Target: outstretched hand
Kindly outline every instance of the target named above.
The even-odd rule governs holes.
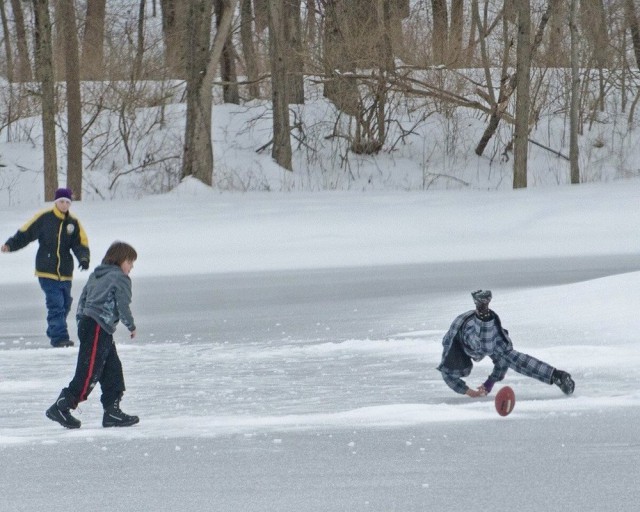
[[[465,395],[470,397],[473,398],[478,398],[487,396],[487,392],[485,388],[482,385],[476,389],[475,390],[470,388],[466,391]]]
[[[8,245],[7,244],[3,244],[0,249],[2,251],[0,252],[6,253],[10,252],[10,249]]]

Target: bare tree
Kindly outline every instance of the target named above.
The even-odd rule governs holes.
[[[466,48],[464,64],[469,67],[474,60],[476,54],[477,42],[476,34],[481,40],[483,36],[479,34],[478,19],[479,19],[478,6],[478,0],[471,0],[470,16],[471,14],[467,48]]]
[[[351,76],[357,69],[386,68],[393,65],[393,51],[390,47],[390,28],[392,13],[397,17],[401,16],[402,10],[392,8],[401,4],[400,0],[323,0],[324,29],[323,40],[323,64],[325,71],[324,94],[342,111],[353,116],[358,116],[359,105],[358,82]],[[384,16],[381,12],[386,12],[388,22],[383,22]]]
[[[82,53],[81,72],[83,80],[96,80],[104,78],[104,36],[106,13],[106,0],[91,0],[87,2],[85,26],[82,47]]]
[[[138,13],[137,32],[137,40],[136,49],[132,73],[134,80],[142,79],[142,74],[144,51],[144,38],[145,16],[145,8],[146,0],[140,0]],[[154,11],[155,9],[155,2],[154,4]]]
[[[268,26],[268,14],[269,2],[272,0],[253,0],[254,10],[254,15],[256,30],[259,33],[263,32]]]
[[[578,122],[579,98],[579,88],[580,84],[579,75],[578,32],[576,20],[576,8],[577,0],[570,0],[569,22],[571,51],[570,50],[571,59],[571,88],[570,111],[570,179],[572,184],[576,184],[580,183],[579,155],[578,136],[579,127]]]
[[[211,127],[212,107],[211,84],[204,83],[209,56],[209,45],[212,21],[212,3],[207,0],[188,0],[188,25],[190,29],[187,50],[187,83],[186,87],[187,101],[186,126],[183,157],[182,176],[193,176],[208,185],[212,185],[213,173],[213,152],[211,136]]]
[[[433,13],[433,20],[432,43],[433,53],[432,62],[435,64],[445,64],[446,58],[446,52],[448,48],[448,13],[446,0],[431,0],[431,2]]]
[[[636,64],[640,69],[640,27],[635,7],[634,0],[625,0],[625,15],[631,35]]]
[[[58,0],[58,7],[61,11],[61,18],[64,24],[62,28],[65,44],[65,69],[67,105],[67,184],[74,192],[75,199],[80,200],[82,196],[82,125],[79,58],[77,32],[76,15],[74,0]]]
[[[284,0],[284,33],[286,50],[284,54],[287,59],[287,99],[288,103],[304,104],[304,83],[303,78],[304,68],[301,11],[301,0]]]
[[[350,115],[356,115],[358,111],[358,93],[356,81],[349,78],[348,74],[354,72],[356,68],[349,39],[350,28],[348,24],[352,19],[345,3],[341,0],[325,0],[324,7],[323,63],[325,71],[324,94],[338,109]]]
[[[569,60],[566,52],[561,50],[565,47],[565,37],[567,25],[566,21],[567,17],[567,6],[565,2],[554,2],[552,8],[549,24],[549,34],[548,45],[545,54],[546,60],[549,66],[556,67],[565,67],[569,65]]]
[[[14,76],[17,81],[31,81],[33,77],[30,63],[27,40],[25,25],[24,16],[20,0],[11,0],[11,4],[14,17],[14,21],[16,30],[16,35],[18,55],[16,66],[16,72]],[[4,37],[10,37],[7,32]]]
[[[519,78],[517,82],[516,101],[515,133],[514,140],[514,163],[513,188],[526,188],[527,182],[528,143],[529,125],[530,97],[530,90],[529,86],[530,80],[531,56],[531,22],[530,15],[531,11],[530,0],[517,0],[516,4],[518,16],[518,28],[516,74]]]
[[[42,120],[43,129],[44,177],[44,192],[45,200],[49,201],[53,200],[55,191],[58,187],[56,141],[55,126],[55,104],[51,23],[49,13],[49,0],[33,0],[35,21],[34,30],[36,70],[41,86]]]
[[[518,70],[509,77],[507,73],[507,62],[510,45],[505,28],[503,64],[503,71],[501,79],[500,93],[498,99],[494,102],[490,93],[488,96],[492,102],[492,113],[489,119],[489,123],[478,144],[475,151],[476,155],[482,155],[489,141],[495,133],[498,127],[500,120],[504,117],[511,97],[518,85]],[[530,55],[529,59],[532,60],[543,39],[545,29],[550,17],[554,3],[564,0],[548,0],[547,6],[540,20],[533,43],[531,43]],[[504,15],[505,27],[509,18],[506,12]],[[485,29],[480,29],[483,33]]]
[[[248,90],[250,99],[254,99],[260,97],[260,90],[258,82],[258,66],[253,36],[253,13],[251,0],[241,0],[240,9],[240,33],[242,49],[244,57],[245,72],[249,83]]]
[[[487,22],[481,19],[477,0],[473,0],[472,4],[473,16],[476,21],[480,38],[481,55],[487,84],[487,98],[491,106],[491,113],[488,124],[474,152],[479,156],[483,154],[486,147],[498,128],[501,119],[506,113],[511,96],[515,90],[517,82],[517,72],[509,75],[510,55],[512,44],[509,28],[509,17],[503,12],[502,19],[502,59],[499,92],[496,100],[491,72],[492,68],[486,41],[488,35]]]
[[[187,24],[188,11],[190,4],[189,0],[161,0],[162,28],[165,47],[165,61],[169,76],[176,78],[184,78],[187,73],[186,68],[187,42],[193,35],[193,28]]]
[[[306,16],[304,26],[304,38],[308,47],[311,48],[315,46],[316,42],[317,35],[316,16],[316,11],[315,0],[305,0],[306,10]]]
[[[223,14],[211,48],[209,48],[212,19],[212,6],[210,0],[188,0],[188,17],[190,29],[190,42],[188,46],[187,63],[188,76],[187,81],[187,113],[182,168],[182,177],[192,176],[210,186],[213,182],[213,152],[211,126],[212,116],[212,98],[211,91],[214,75],[222,54],[224,44],[230,32],[234,13],[237,5],[237,0],[231,0]]]
[[[7,68],[7,79],[10,84],[14,82],[14,72],[13,53],[8,20],[4,0],[0,0],[0,14],[4,38],[4,43]]]
[[[223,84],[223,98],[225,103],[239,104],[240,100],[235,59],[236,54],[232,38],[230,33],[225,41],[222,54],[220,66],[220,73]],[[214,9],[216,20],[216,28],[219,28],[222,18],[224,10],[228,8],[229,0],[214,0]]]
[[[607,27],[608,25],[603,0],[580,0],[581,16],[581,23],[584,28],[584,33],[591,46],[598,69],[608,69],[610,61],[610,42]]]
[[[452,0],[451,9],[451,18],[449,40],[449,65],[454,66],[458,66],[463,65],[464,60],[462,54],[464,23],[464,0]]]
[[[287,75],[289,59],[286,54],[287,50],[286,41],[286,26],[284,0],[270,0],[269,5],[269,39],[272,82],[273,124],[273,136],[272,157],[283,168],[292,171],[292,153],[290,137],[290,126],[288,104],[288,91],[289,83]]]
[[[62,19],[61,14],[62,10],[58,6],[59,0],[49,0],[51,9],[53,10],[52,37],[53,64],[54,76],[56,81],[63,81],[66,73],[65,70],[65,44],[63,30],[64,21]]]

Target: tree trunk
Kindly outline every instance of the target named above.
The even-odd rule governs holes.
[[[106,10],[106,0],[90,0],[87,2],[85,27],[82,48],[82,55],[81,72],[83,80],[99,80],[105,78],[104,61],[104,37]]]
[[[251,0],[241,0],[240,14],[241,18],[240,29],[240,33],[242,48],[244,57],[246,77],[249,82],[248,90],[250,99],[255,99],[260,97],[260,90],[258,82],[259,73],[253,37],[253,22],[252,5]]]
[[[410,16],[410,4],[409,0],[386,0],[390,14],[390,21],[389,34],[393,56],[397,56],[404,60],[413,60],[412,54],[412,50],[406,47],[404,39],[403,24],[402,20]]]
[[[73,190],[75,199],[79,201],[82,197],[82,125],[79,58],[75,7],[74,0],[58,0],[58,7],[61,11],[61,18],[64,23],[62,28],[65,44],[65,69],[67,109],[67,186]]]
[[[18,55],[16,68],[15,79],[20,82],[31,81],[33,78],[29,56],[27,39],[23,12],[20,0],[11,0],[11,4],[14,17],[14,21],[16,29],[16,35]],[[9,33],[5,32],[5,37],[9,38]]]
[[[269,39],[272,82],[273,126],[273,136],[272,157],[283,168],[292,171],[292,152],[290,138],[290,126],[288,104],[288,90],[287,67],[288,63],[286,41],[286,25],[284,5],[284,0],[271,0],[269,4]]]
[[[476,15],[474,14],[478,9],[477,0],[472,0],[471,11],[471,19],[470,26],[467,49],[466,48],[464,65],[467,67],[471,67],[473,65],[475,57],[477,44],[476,41],[476,33],[478,33],[478,38],[483,37],[480,30],[478,26]]]
[[[52,27],[52,40],[53,62],[54,78],[57,82],[63,80],[66,75],[65,68],[65,44],[62,26],[65,24],[61,17],[61,10],[58,5],[61,0],[50,0],[50,5],[53,10],[54,21]]]
[[[33,0],[35,21],[34,25],[35,55],[36,68],[41,85],[42,105],[44,184],[44,195],[46,201],[53,201],[55,192],[58,187],[55,114],[52,38],[51,25],[48,0]]]
[[[449,39],[449,62],[452,67],[459,67],[464,65],[464,60],[462,52],[464,23],[464,0],[452,0],[451,11],[451,19]]]
[[[599,69],[607,69],[611,60],[610,57],[610,44],[607,26],[606,11],[602,0],[580,0],[583,32],[590,42],[593,49],[593,53]]]
[[[165,61],[169,78],[185,78],[187,74],[186,68],[187,48],[187,40],[193,36],[192,32],[193,28],[187,24],[188,9],[190,4],[190,0],[161,0],[162,25],[165,48]]]
[[[432,45],[433,57],[432,61],[434,65],[440,65],[445,64],[445,53],[448,46],[448,16],[446,0],[431,0],[433,15]]]
[[[531,44],[530,0],[517,0],[518,20],[517,54],[516,73],[519,78],[517,82],[514,148],[514,165],[513,188],[527,188],[527,169],[530,101],[530,90]]]
[[[324,96],[330,100],[338,109],[349,115],[356,116],[359,110],[359,97],[355,80],[345,76],[345,72],[355,71],[355,66],[350,57],[348,46],[341,23],[349,16],[343,0],[327,0],[325,5],[324,20],[323,63],[325,70]]]
[[[211,132],[212,122],[212,98],[211,89],[212,83],[207,79],[206,72],[209,59],[209,45],[212,21],[212,4],[210,0],[188,0],[188,18],[189,34],[187,58],[187,82],[186,89],[187,101],[186,124],[183,159],[182,178],[192,176],[211,187],[213,180],[213,152]]]
[[[3,32],[5,35],[4,42],[7,70],[7,80],[11,85],[14,81],[14,67],[11,42],[9,27],[4,0],[0,0],[0,14]]]
[[[580,84],[579,75],[579,55],[578,51],[579,47],[578,35],[576,20],[576,4],[577,0],[570,0],[570,14],[569,21],[571,44],[571,91],[570,114],[570,179],[572,184],[576,184],[580,183],[578,135],[579,128],[578,123],[579,95],[579,88]]]
[[[565,51],[561,51],[565,44],[565,36],[567,7],[563,1],[554,1],[549,24],[549,42],[546,54],[547,60],[551,67],[566,67],[570,64]]]
[[[268,26],[268,12],[269,4],[270,0],[253,0],[256,31],[261,34]]]
[[[145,11],[146,0],[140,0],[138,15],[137,32],[137,39],[136,52],[132,72],[133,80],[138,80],[142,78],[143,72],[144,42]]]
[[[284,31],[285,39],[284,44],[286,49],[284,54],[288,61],[286,65],[287,71],[287,102],[290,104],[304,104],[304,67],[301,14],[301,0],[284,0]]]
[[[223,99],[225,103],[240,104],[239,90],[237,80],[237,74],[235,62],[235,51],[231,34],[229,34],[224,44],[221,61],[220,69],[220,73],[223,83]],[[214,0],[214,10],[216,18],[216,28],[219,29],[224,10],[228,8],[229,0]]]
[[[634,53],[637,67],[640,68],[640,28],[635,7],[634,0],[625,0],[625,15],[631,35]]]
[[[231,25],[238,0],[230,0],[230,4],[223,14],[218,31],[215,36],[212,49],[208,51],[212,18],[212,6],[209,0],[189,0],[190,38],[189,51],[187,59],[189,74],[187,81],[187,113],[182,172],[182,177],[193,176],[209,186],[213,184],[213,152],[211,128],[212,116],[212,95],[211,91],[216,68],[220,60],[225,42],[231,30]]]
[[[305,36],[305,41],[307,48],[314,48],[316,44],[317,33],[316,20],[316,13],[315,0],[306,0],[306,13],[304,34]]]

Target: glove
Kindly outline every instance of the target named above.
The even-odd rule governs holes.
[[[482,385],[482,389],[483,387],[487,394],[491,393],[493,387],[495,383],[491,377],[489,377]]]
[[[476,311],[478,315],[481,319],[490,319],[492,315],[489,309],[489,304],[492,298],[492,294],[490,290],[477,290],[471,293],[474,303],[476,307]]]
[[[89,269],[89,262],[85,260],[81,260],[83,261],[80,261],[79,266],[78,268],[84,271]]]

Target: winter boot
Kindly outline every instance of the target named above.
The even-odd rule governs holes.
[[[556,385],[561,389],[563,393],[567,395],[571,395],[574,391],[575,383],[570,374],[566,372],[559,370],[554,370],[552,377],[552,383]]]
[[[103,417],[103,427],[126,427],[134,425],[139,422],[139,416],[130,416],[121,411],[119,406],[120,398],[119,398],[114,401],[114,403],[105,409]]]
[[[74,342],[70,340],[63,340],[55,342],[51,341],[51,343],[52,347],[57,348],[63,348],[72,347],[74,346]]]
[[[71,407],[64,391],[62,391],[56,401],[46,412],[46,416],[53,421],[57,422],[65,428],[73,429],[80,428],[81,422],[73,416],[71,415],[70,411]]]

